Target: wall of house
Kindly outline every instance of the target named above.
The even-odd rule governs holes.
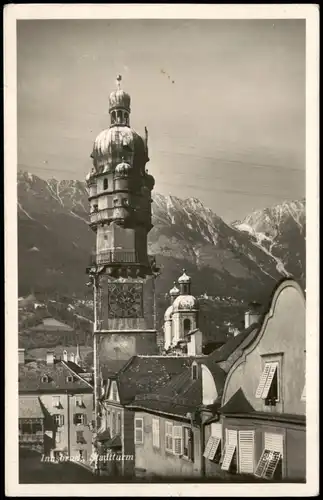
[[[214,403],[218,396],[218,392],[212,374],[208,368],[204,365],[202,363],[201,367],[202,381],[203,405],[209,405]]]
[[[305,302],[301,291],[295,286],[290,285],[282,288],[272,306],[273,313],[252,345],[244,351],[245,358],[239,359],[232,369],[227,378],[222,404],[226,403],[241,386],[247,398],[257,411],[265,411],[284,412],[294,414],[305,414],[305,404],[300,400],[305,382]],[[276,407],[267,407],[262,399],[257,399],[255,395],[263,369],[265,360],[274,360],[277,355],[281,362],[280,385],[280,400]]]
[[[90,391],[89,393],[74,394],[58,393],[40,395],[40,398],[45,408],[48,412],[48,417],[52,417],[56,414],[64,416],[64,422],[63,426],[56,428],[60,436],[59,443],[57,433],[53,427],[53,451],[63,451],[77,460],[79,456],[79,451],[82,450],[85,461],[89,461],[92,451],[92,432],[89,426],[93,418],[93,395]],[[81,413],[86,415],[86,424],[74,424],[74,414]],[[77,443],[77,431],[83,431],[84,443]],[[61,405],[57,408],[53,406],[53,396],[59,396]],[[77,397],[81,395],[83,396],[84,407],[80,407],[76,405]]]
[[[244,419],[229,417],[221,418],[222,428],[222,448],[225,444],[225,429],[240,431],[243,430],[252,430],[255,432],[254,451],[254,471],[255,471],[259,460],[264,449],[264,438],[265,432],[281,435],[283,440],[283,454],[282,467],[283,479],[303,481],[306,476],[306,438],[305,425],[285,422],[275,422],[267,420],[261,420],[256,418]],[[221,465],[205,458],[205,473],[206,477],[218,477],[231,478],[232,474],[221,469]],[[204,435],[204,450],[211,433],[211,425],[206,425]],[[239,446],[237,451],[239,457]]]
[[[194,462],[184,457],[177,456],[172,453],[165,450],[165,421],[173,422],[173,425],[180,425],[190,427],[190,424],[154,415],[144,412],[135,412],[135,417],[143,418],[144,424],[144,440],[143,444],[135,444],[135,465],[136,469],[143,469],[146,475],[167,476],[175,478],[178,477],[185,477],[200,476],[202,463],[201,458],[201,452],[200,431],[197,427],[193,429],[194,451]],[[153,447],[152,430],[152,418],[159,418],[160,438],[160,448],[157,449]]]

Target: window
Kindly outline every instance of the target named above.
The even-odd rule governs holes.
[[[98,204],[94,204],[93,207],[93,212],[96,213],[98,212]]]
[[[271,405],[275,405],[279,398],[279,391],[278,368],[278,362],[266,362],[259,383],[256,393],[255,397],[260,398],[265,400],[266,404]]]
[[[135,418],[135,430],[134,428],[135,434],[134,438],[135,444],[143,444],[143,418]]]
[[[235,472],[237,471],[237,459],[236,455],[237,455],[236,451],[237,445],[237,431],[235,430],[226,429],[226,438],[221,469],[226,471]]]
[[[60,408],[61,406],[60,400],[60,396],[53,396],[52,399],[52,407],[56,408]]]
[[[84,407],[85,406],[84,403],[83,395],[80,395],[76,396],[76,406],[80,407]]]
[[[254,430],[243,430],[238,432],[239,444],[239,472],[242,474],[253,474],[254,470]]]
[[[49,379],[47,375],[43,375],[41,378],[41,382],[43,383],[47,383],[49,380]]]
[[[121,416],[120,412],[117,413],[116,428],[116,434],[120,434],[121,432]]]
[[[184,334],[189,332],[191,329],[191,323],[190,319],[186,319],[188,318],[184,319],[183,325],[184,329]]]
[[[85,443],[84,432],[82,431],[76,431],[76,443],[80,444],[84,444]]]
[[[171,452],[173,451],[173,426],[172,422],[166,422],[165,425],[165,450]]]
[[[183,427],[181,426],[173,426],[173,453],[176,455],[183,455]]]
[[[82,461],[86,461],[87,455],[86,450],[79,450],[79,460]]]
[[[72,375],[68,375],[66,378],[66,382],[70,383],[73,382],[73,376]]]
[[[262,478],[269,479],[282,479],[282,469],[283,447],[283,437],[281,434],[269,433],[265,432],[264,437],[264,448],[261,456],[256,468],[255,476]]]
[[[74,425],[86,425],[86,414],[81,413],[78,413],[74,414]]]
[[[152,421],[152,427],[153,443],[153,447],[158,448],[160,448],[160,430],[159,425],[160,423],[159,419],[155,418],[153,418]]]
[[[115,381],[112,382],[111,391],[111,396],[113,401],[118,401],[118,392],[117,385]]]
[[[123,206],[127,207],[129,206],[129,202],[128,198],[123,198],[122,201]]]
[[[113,201],[114,206],[117,206],[119,202],[118,198],[114,198]]]
[[[108,189],[108,179],[106,178],[104,178],[103,185],[103,189],[106,190]]]
[[[183,456],[193,461],[194,459],[194,446],[193,433],[192,429],[188,427],[184,427],[183,448]]]
[[[205,450],[203,456],[208,459],[214,461],[215,463],[219,463],[221,458],[222,445],[222,425],[219,423],[211,423],[211,435],[206,445]]]
[[[53,416],[54,422],[57,427],[60,427],[64,425],[64,415],[58,414],[54,414]]]
[[[192,379],[195,380],[197,379],[197,366],[198,365],[194,364],[192,366]]]

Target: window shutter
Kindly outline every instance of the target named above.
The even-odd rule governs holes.
[[[212,423],[211,426],[211,435],[215,437],[218,437],[221,441],[222,437],[222,424],[220,423]]]
[[[230,429],[226,429],[226,445],[233,445],[237,446],[237,431],[235,430]]]
[[[283,435],[281,434],[271,433],[265,432],[264,439],[264,448],[271,451],[278,452],[283,456]]]
[[[223,470],[228,471],[230,467],[234,454],[236,450],[236,445],[226,445],[225,448],[224,456],[221,468]]]
[[[64,415],[60,415],[59,417],[61,418],[59,418],[60,426],[62,426],[64,425]]]
[[[263,398],[261,399],[266,399],[267,397],[276,372],[278,364],[276,362],[274,363],[269,363],[270,367],[267,379],[265,383],[261,397]]]
[[[257,398],[261,398],[263,393],[264,387],[268,377],[270,369],[270,363],[266,363],[260,379],[260,380],[255,396]]]
[[[161,447],[160,446],[160,438],[159,423],[159,419],[154,419],[153,417],[152,421],[153,437],[153,446],[157,448]]]
[[[77,421],[77,414],[74,414],[73,421],[73,422],[75,426],[78,422]]]
[[[175,455],[182,455],[183,453],[183,441],[182,430],[182,426],[173,426],[173,451]]]
[[[143,442],[143,419],[141,418],[135,418],[135,444],[142,444]]]
[[[87,423],[87,416],[88,415],[84,414],[82,416],[82,422],[85,426]]]
[[[272,479],[276,470],[278,464],[281,457],[280,453],[276,451],[272,451],[265,449],[262,454],[257,466],[255,473],[255,476],[260,478],[263,477],[266,479]]]
[[[252,474],[254,471],[254,430],[246,430],[244,431],[239,431],[239,469],[240,473]]]
[[[205,451],[203,455],[204,457],[210,459],[208,460],[213,460],[215,456],[220,443],[220,439],[218,437],[210,436],[210,437],[206,446]]]
[[[165,448],[168,452],[169,451],[173,452],[173,426],[172,422],[166,422],[165,425]]]

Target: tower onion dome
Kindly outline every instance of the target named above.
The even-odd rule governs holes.
[[[183,268],[183,273],[178,280],[178,283],[181,284],[187,284],[191,283],[191,278],[186,274],[186,270],[184,269]]]
[[[194,311],[199,309],[199,303],[197,298],[191,295],[179,295],[175,300],[172,306],[173,312],[174,313],[178,312],[179,311]]]
[[[180,290],[177,288],[176,283],[174,280],[174,287],[169,291],[169,295],[172,297],[177,296],[180,294]]]
[[[123,109],[129,112],[130,114],[130,106],[131,100],[130,95],[120,88],[121,79],[122,79],[121,75],[117,75],[117,88],[116,90],[111,92],[109,99],[109,110],[110,112],[115,109]]]
[[[150,191],[153,190],[155,184],[155,180],[153,176],[149,174],[148,175],[148,170],[146,170],[145,177],[145,183],[147,187],[148,187]]]
[[[164,321],[168,321],[172,320],[173,311],[173,307],[171,304],[166,310],[164,316]]]
[[[130,164],[123,161],[115,167],[115,174],[116,176],[125,177],[129,176],[131,173],[132,167]]]

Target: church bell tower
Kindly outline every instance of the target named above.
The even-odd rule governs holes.
[[[121,76],[117,76],[117,89],[110,94],[109,102],[110,126],[99,134],[94,142],[92,154],[92,168],[86,179],[89,193],[90,211],[90,226],[96,234],[96,248],[87,271],[94,287],[94,364],[96,381],[99,376],[103,365],[109,366],[113,360],[127,360],[132,356],[138,354],[156,354],[157,350],[155,316],[155,278],[158,273],[154,258],[147,254],[147,236],[152,227],[151,214],[151,194],[155,181],[146,168],[148,158],[148,132],[146,128],[144,139],[130,127],[130,96],[120,88]]]

